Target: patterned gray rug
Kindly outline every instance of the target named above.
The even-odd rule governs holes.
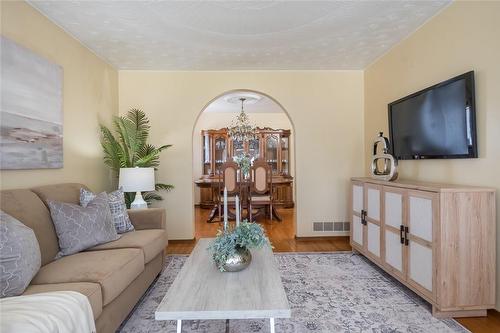
[[[349,253],[309,254],[275,254],[292,311],[292,319],[276,319],[276,332],[283,333],[332,332],[356,332],[389,333],[404,332],[419,333],[470,332],[453,320],[439,320],[432,317],[429,305],[417,296],[363,257]],[[154,318],[154,312],[186,260],[187,256],[169,256],[166,264],[166,268],[155,283],[138,304],[129,318],[122,326],[119,333],[142,333],[151,332],[176,333],[176,323],[172,321],[157,322]],[[230,320],[230,333],[269,332],[269,320]],[[211,321],[188,321],[183,323],[183,333],[191,332],[216,333],[225,331],[225,321],[215,320]]]

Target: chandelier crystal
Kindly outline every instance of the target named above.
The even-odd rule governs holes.
[[[256,127],[250,123],[248,115],[244,110],[244,103],[247,98],[240,98],[241,104],[241,111],[228,129],[228,134],[234,141],[238,141],[243,142],[252,140],[256,138]]]

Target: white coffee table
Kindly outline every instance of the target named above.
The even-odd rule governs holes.
[[[227,272],[221,273],[215,266],[207,249],[212,239],[206,238],[199,241],[157,309],[155,315],[155,320],[177,320],[177,332],[180,333],[182,329],[182,320],[215,320],[226,319],[226,332],[228,328],[229,319],[245,319],[270,318],[270,331],[274,333],[274,318],[290,318],[291,312],[272,251],[268,247],[257,250],[252,250],[252,262],[245,270],[238,272]]]

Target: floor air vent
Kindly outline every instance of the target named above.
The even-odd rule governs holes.
[[[350,230],[350,226],[349,222],[313,222],[313,231],[322,232],[320,231],[329,232],[341,232],[348,231]]]

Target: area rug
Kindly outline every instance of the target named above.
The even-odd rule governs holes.
[[[349,253],[294,254],[275,254],[284,286],[292,311],[292,319],[276,319],[276,333],[337,332],[356,332],[390,333],[402,332],[420,333],[470,332],[453,320],[439,320],[431,316],[430,305],[363,257]],[[148,291],[119,330],[122,333],[144,333],[149,332],[176,333],[176,321],[155,321],[154,312],[186,260],[187,256],[169,256],[164,270],[156,282]],[[182,333],[192,332],[217,333],[225,331],[225,321],[218,320],[184,321]],[[230,333],[270,332],[269,320],[230,320]]]

